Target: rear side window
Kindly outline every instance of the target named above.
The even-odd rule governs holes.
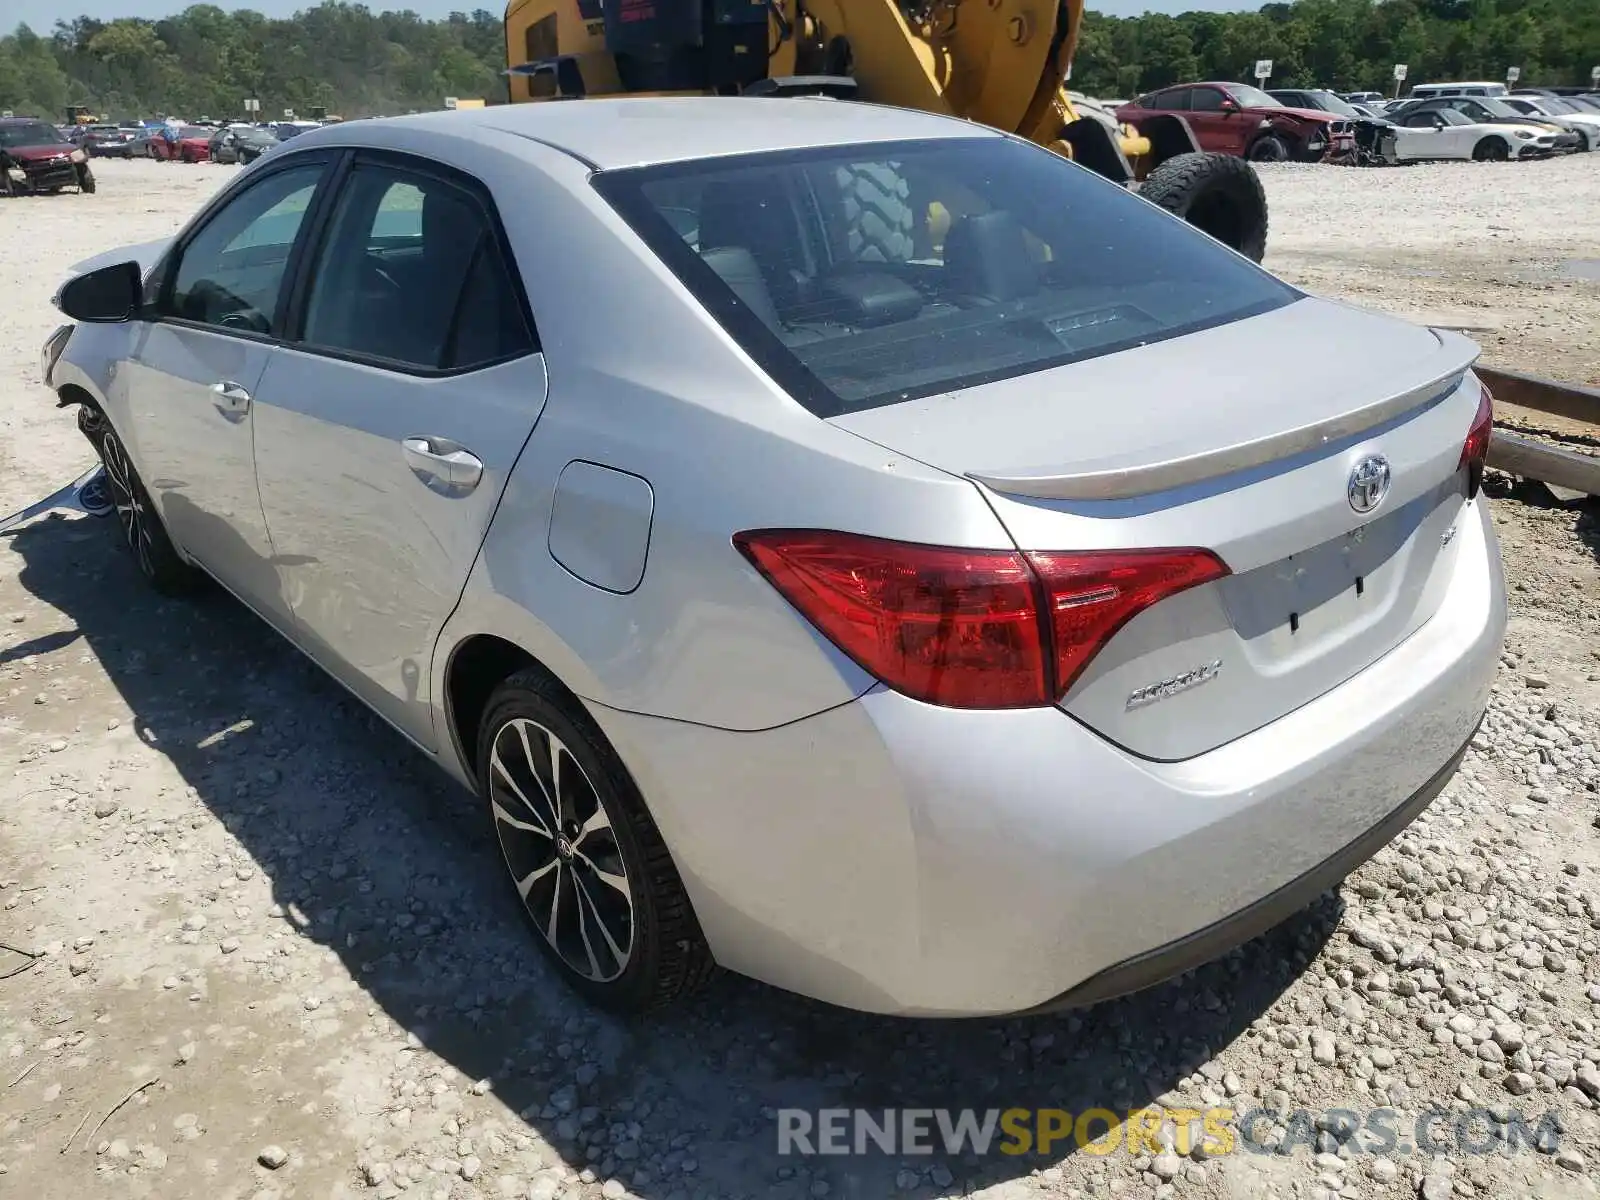
[[[822,416],[973,386],[1242,319],[1292,302],[1300,294],[1212,240],[1087,170],[1038,147],[999,137],[960,138],[751,155],[598,173],[593,184],[719,321],[792,395]]]
[[[307,298],[302,338],[306,345],[425,371],[468,370],[530,352],[534,344],[493,223],[481,201],[468,190],[431,176],[381,164],[357,164],[338,200]]]

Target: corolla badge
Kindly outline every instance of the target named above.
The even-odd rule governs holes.
[[[1222,665],[1220,659],[1215,659],[1180,674],[1136,689],[1127,698],[1125,709],[1131,711],[1165,699],[1210,681],[1216,677]]]
[[[1391,479],[1391,469],[1388,460],[1381,455],[1370,455],[1359,461],[1352,470],[1347,485],[1347,498],[1352,509],[1358,513],[1371,512],[1381,503],[1389,490]]]

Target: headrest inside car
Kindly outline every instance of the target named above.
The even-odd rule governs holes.
[[[908,319],[920,313],[925,303],[922,294],[908,283],[887,272],[861,271],[832,276],[823,282],[821,304],[826,320],[854,327],[874,327]]]
[[[781,329],[782,322],[759,266],[750,250],[740,246],[725,246],[701,252],[702,259],[757,318],[775,331]]]
[[[983,214],[963,217],[948,233],[945,249],[946,285],[951,294],[994,302],[1004,302],[1037,293],[1040,282],[1040,269],[1029,249],[1022,227],[1009,212],[998,210]]]

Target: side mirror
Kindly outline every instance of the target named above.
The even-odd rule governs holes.
[[[1238,103],[1232,99],[1225,97],[1221,102],[1221,112],[1232,114],[1237,113],[1241,110]]]
[[[55,299],[56,307],[73,320],[94,323],[118,323],[130,320],[141,307],[143,292],[142,271],[137,263],[129,261],[104,267],[70,279],[60,288]]]

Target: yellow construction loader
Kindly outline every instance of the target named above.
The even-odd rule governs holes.
[[[1179,116],[1159,116],[1132,127],[1066,88],[1085,0],[509,0],[505,20],[510,100],[517,102],[646,95],[711,94],[757,96],[822,95],[907,107],[969,119],[1027,138],[1141,194],[1258,262],[1265,251],[1267,216],[1261,184],[1250,164],[1233,156],[1202,153],[1188,124]]]

